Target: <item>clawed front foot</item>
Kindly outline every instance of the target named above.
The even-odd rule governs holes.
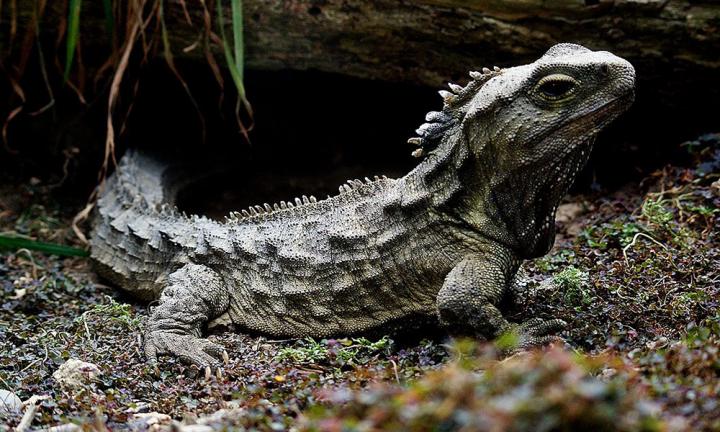
[[[512,353],[537,347],[541,347],[553,343],[565,343],[564,339],[554,334],[566,328],[567,323],[560,319],[545,320],[540,318],[533,318],[521,324],[512,324],[500,334],[499,339],[504,339],[508,346],[507,350]]]
[[[158,355],[164,355],[175,356],[184,362],[198,366],[201,369],[205,369],[206,378],[210,377],[212,369],[215,369],[218,377],[222,377],[222,373],[220,367],[222,366],[221,359],[226,365],[229,361],[229,356],[223,347],[205,339],[186,334],[178,334],[166,331],[151,331],[146,334],[144,344],[145,353],[148,359],[151,364],[156,364]]]
[[[205,374],[208,379],[214,368],[218,377],[222,377],[220,360],[229,361],[228,356],[223,347],[200,337],[200,331],[205,323],[227,311],[229,306],[229,292],[222,278],[211,268],[196,264],[187,264],[168,276],[168,286],[162,291],[158,305],[153,311],[148,321],[145,335],[144,348],[147,359],[152,364],[156,364],[158,355],[169,355],[205,370]]]

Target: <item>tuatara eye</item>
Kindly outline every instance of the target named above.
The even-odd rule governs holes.
[[[536,92],[541,96],[546,99],[554,101],[559,100],[571,95],[577,87],[578,83],[575,79],[567,75],[559,74],[554,74],[542,78],[537,84],[535,88]]]

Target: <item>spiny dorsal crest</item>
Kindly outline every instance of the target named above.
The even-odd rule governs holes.
[[[294,202],[290,201],[282,201],[272,205],[265,203],[261,206],[259,205],[251,206],[246,210],[244,209],[238,212],[230,212],[226,218],[226,222],[235,223],[249,219],[259,218],[273,214],[277,212],[290,210],[321,202],[326,200],[319,200],[312,196],[307,196],[303,195],[302,198],[295,198]],[[387,176],[375,176],[373,180],[365,176],[364,181],[359,179],[349,180],[346,183],[339,186],[339,195],[357,190],[365,185],[369,185],[381,180],[387,180]],[[327,199],[332,198],[328,195]]]
[[[422,124],[415,132],[420,136],[411,138],[407,142],[419,147],[411,154],[415,157],[422,157],[431,151],[439,144],[440,140],[447,130],[459,121],[464,114],[464,107],[475,95],[484,84],[492,78],[501,74],[503,70],[495,66],[493,69],[485,68],[481,71],[471,71],[469,74],[472,79],[465,87],[452,83],[448,83],[450,91],[440,89],[439,93],[444,100],[442,111],[431,111],[425,116],[426,123]]]

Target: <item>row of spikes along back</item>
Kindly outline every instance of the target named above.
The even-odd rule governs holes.
[[[460,120],[464,113],[462,109],[474,96],[483,85],[492,78],[502,73],[502,69],[496,66],[492,70],[484,67],[481,71],[471,71],[469,74],[472,79],[465,87],[452,83],[447,83],[451,91],[443,90],[438,91],[444,102],[442,111],[431,111],[425,116],[426,123],[422,124],[416,131],[419,136],[408,139],[408,143],[420,147],[411,153],[415,157],[422,157],[435,148],[446,131]]]
[[[295,198],[294,203],[290,201],[282,201],[271,205],[265,202],[262,207],[259,205],[251,206],[246,210],[244,209],[239,212],[230,212],[227,220],[235,222],[254,217],[269,215],[278,211],[291,209],[318,202],[314,196],[308,196],[304,195],[300,198]],[[347,183],[339,186],[339,194],[350,192],[359,188],[367,184],[371,184],[376,181],[381,180],[386,180],[387,176],[374,176],[373,181],[367,177],[363,180],[356,179],[347,181]],[[325,199],[330,199],[330,195]]]
[[[452,83],[447,83],[451,91],[442,90],[438,91],[444,102],[442,111],[431,111],[425,116],[426,123],[422,124],[415,132],[420,136],[411,138],[407,142],[420,147],[411,154],[416,157],[420,157],[426,154],[435,147],[446,130],[456,123],[460,116],[461,109],[477,92],[488,80],[502,73],[502,69],[496,66],[492,70],[484,67],[481,71],[471,71],[469,74],[472,79],[465,87]],[[250,206],[247,210],[243,209],[239,212],[231,212],[228,217],[228,221],[235,222],[255,217],[268,215],[278,211],[291,209],[319,201],[313,196],[307,197],[303,194],[302,198],[295,198],[294,203],[281,201],[280,203]],[[365,182],[357,179],[348,181],[339,187],[339,194],[349,192],[373,181],[366,177]],[[374,181],[388,178],[385,176],[375,176]]]

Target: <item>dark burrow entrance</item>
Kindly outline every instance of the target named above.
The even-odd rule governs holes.
[[[307,72],[259,72],[250,74],[248,81],[254,90],[251,95],[256,112],[256,125],[251,134],[252,143],[249,147],[236,138],[226,138],[217,148],[220,163],[212,164],[218,172],[193,184],[180,195],[179,207],[189,212],[221,217],[230,211],[311,194],[321,198],[336,194],[339,185],[350,179],[383,174],[393,177],[404,175],[419,161],[409,154],[414,148],[405,142],[422,122],[427,111],[441,109],[441,100],[436,89],[403,84],[363,80],[311,71]],[[690,121],[671,130],[654,124],[655,98],[651,91],[640,88],[634,107],[600,135],[588,166],[579,176],[572,191],[613,190],[629,182],[638,181],[650,171],[667,163],[682,164],[686,154],[678,145],[704,131],[702,122]]]
[[[205,214],[216,218],[251,205],[287,200],[303,195],[314,195],[319,198],[335,194],[339,185],[350,179],[380,175],[399,176],[409,171],[418,161],[409,155],[414,148],[405,142],[423,121],[426,112],[440,109],[441,101],[436,88],[419,87],[406,84],[365,80],[314,71],[248,71],[246,78],[249,96],[255,111],[255,124],[249,145],[240,135],[232,117],[232,91],[226,91],[223,110],[219,108],[220,92],[205,67],[189,64],[181,68],[203,114],[205,138],[199,117],[182,88],[159,60],[144,71],[124,133],[118,138],[120,155],[128,145],[163,153],[166,157],[183,159],[193,181],[179,196],[179,207],[189,213]],[[591,188],[612,190],[631,181],[637,181],[651,170],[668,163],[681,164],[684,150],[678,144],[705,132],[715,131],[708,116],[699,116],[693,111],[667,111],[649,85],[640,78],[634,107],[600,135],[589,163],[576,182],[573,191],[585,191]],[[104,98],[98,98],[101,102],[84,114],[74,114],[74,123],[60,124],[67,120],[60,114],[52,127],[38,127],[45,119],[18,120],[12,127],[11,140],[24,142],[20,153],[0,161],[4,171],[21,178],[38,177],[49,183],[62,176],[62,148],[70,146],[79,147],[81,155],[70,164],[70,177],[59,190],[82,201],[95,184],[95,175],[104,142]],[[124,93],[126,107],[132,95]],[[671,123],[657,120],[669,117],[675,120]]]

